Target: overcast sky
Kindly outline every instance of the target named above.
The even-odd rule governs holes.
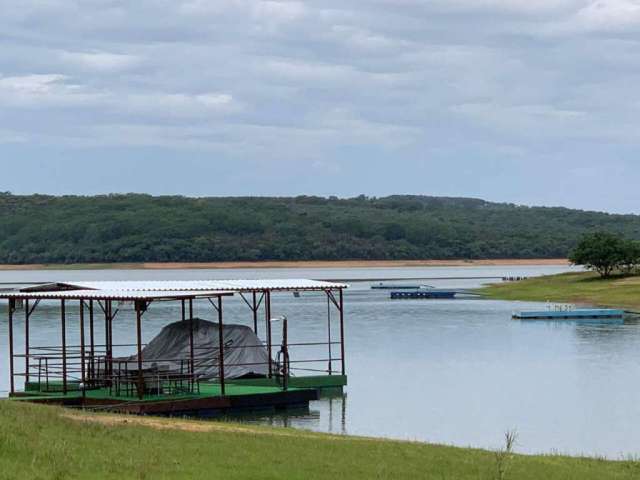
[[[497,201],[640,213],[640,0],[327,0],[314,2],[241,0],[0,0],[0,191],[84,194],[133,191],[157,194],[216,195],[382,195],[400,193],[478,197]]]

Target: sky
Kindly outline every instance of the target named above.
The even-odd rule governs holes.
[[[412,194],[458,196],[533,205],[552,205],[624,213],[640,213],[640,0],[325,0],[321,1],[199,0],[0,0],[0,190],[16,193],[88,194],[123,192],[201,196],[238,195],[365,195]]]

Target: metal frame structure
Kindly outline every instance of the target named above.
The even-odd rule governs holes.
[[[344,307],[343,294],[344,284],[293,279],[288,280],[187,282],[92,282],[77,284],[67,283],[45,284],[23,288],[18,291],[0,292],[0,298],[8,299],[9,339],[9,371],[11,396],[18,395],[14,377],[23,376],[27,385],[32,379],[31,373],[37,365],[38,382],[42,382],[41,371],[47,371],[46,383],[49,387],[49,372],[60,369],[61,391],[65,396],[69,391],[69,378],[76,374],[84,396],[85,389],[96,387],[101,381],[103,386],[113,387],[115,381],[119,392],[123,374],[119,364],[114,372],[113,335],[113,321],[120,311],[113,308],[113,301],[133,302],[135,313],[135,344],[137,365],[131,372],[136,378],[132,379],[138,399],[143,400],[145,393],[145,375],[142,334],[143,317],[152,303],[160,301],[179,301],[181,305],[181,319],[190,322],[189,357],[186,361],[192,387],[197,380],[194,375],[195,369],[193,327],[193,301],[205,298],[217,312],[219,338],[218,379],[221,395],[225,396],[224,350],[230,348],[223,343],[223,312],[222,297],[237,294],[252,312],[253,329],[257,336],[259,329],[259,310],[263,307],[265,320],[264,335],[268,358],[268,378],[283,376],[282,387],[286,390],[291,369],[289,355],[289,347],[326,344],[328,348],[328,364],[325,372],[330,375],[337,373],[333,368],[333,362],[340,361],[340,374],[345,377]],[[288,343],[287,322],[284,318],[281,350],[284,360],[282,368],[274,372],[271,292],[291,292],[310,291],[324,292],[327,297],[327,342],[309,343]],[[60,344],[56,347],[37,347],[48,351],[47,355],[37,354],[37,348],[30,345],[30,330],[33,326],[32,315],[42,301],[60,301]],[[80,346],[69,345],[67,339],[67,307],[74,301],[78,301]],[[16,354],[14,344],[14,319],[19,301],[23,303],[25,315],[24,354]],[[104,315],[104,345],[96,344],[95,307],[96,303]],[[331,304],[336,308],[339,316],[340,341],[333,341],[331,334]],[[21,357],[25,359],[25,372],[15,372],[15,359]],[[334,357],[331,346],[340,345],[340,358]],[[88,316],[88,346],[86,340],[86,320]],[[126,375],[129,375],[129,363],[125,363]],[[320,360],[300,360],[311,362]]]

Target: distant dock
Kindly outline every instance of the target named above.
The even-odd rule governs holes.
[[[536,311],[522,311],[513,313],[512,318],[520,320],[598,320],[623,320],[625,312],[620,309],[575,309],[573,310],[558,310]]]
[[[464,290],[431,289],[419,289],[421,290],[401,291],[393,291],[389,294],[391,299],[454,299],[458,294],[478,297],[482,295],[470,291]]]

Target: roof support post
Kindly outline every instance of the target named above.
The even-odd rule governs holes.
[[[104,309],[105,322],[104,339],[105,357],[104,374],[107,385],[110,385],[109,376],[109,315],[109,301],[105,299],[103,311]]]
[[[112,382],[113,372],[113,315],[112,300],[108,300],[108,348],[109,370],[109,376]]]
[[[345,362],[345,353],[344,330],[344,311],[343,294],[343,290],[341,287],[339,290],[339,307],[340,329],[340,335],[341,357],[341,371],[343,376],[346,375]]]
[[[29,337],[30,331],[29,325],[30,311],[29,300],[25,299],[24,303],[25,317],[25,382],[28,383],[30,375],[30,341]]]
[[[219,328],[219,371],[221,390],[221,395],[225,396],[225,383],[224,360],[224,347],[223,324],[222,302],[222,298],[219,294],[217,297],[217,304]]]
[[[272,346],[271,323],[271,299],[269,290],[265,290],[265,309],[266,325],[267,347],[269,363],[268,368],[268,377],[272,379]]]
[[[94,321],[94,308],[93,300],[89,300],[89,326],[90,348],[90,365],[89,376],[92,381],[95,381],[95,356]]]
[[[190,358],[189,357],[190,364],[190,382],[192,389],[195,382],[195,377],[194,344],[194,334],[193,311],[193,299],[189,297],[189,336]],[[184,300],[182,300],[183,304],[184,306]]]
[[[137,368],[138,372],[137,385],[137,390],[139,399],[143,399],[144,389],[144,383],[142,363],[142,333],[141,324],[142,310],[140,301],[135,301],[136,319],[136,326],[137,348]]]
[[[331,306],[330,291],[328,290],[326,291],[327,301],[327,333],[328,357],[329,355],[328,364],[328,371],[329,375],[332,375],[332,348],[331,325]]]
[[[16,302],[15,298],[9,298],[8,303],[8,308],[9,348],[10,389],[10,393],[13,394],[15,393],[14,377],[14,364],[13,331],[13,314],[14,316]]]
[[[61,319],[62,353],[62,368],[63,392],[66,396],[67,390],[67,359],[66,336],[66,309],[65,300],[61,298]]]
[[[82,298],[80,301],[80,310],[79,314],[80,328],[80,346],[81,368],[81,374],[82,394],[84,399],[86,386],[85,355],[85,326],[84,305],[84,301]]]
[[[257,295],[255,289],[252,293],[252,308],[253,316],[254,328],[254,332],[257,336],[258,334],[258,314]]]

